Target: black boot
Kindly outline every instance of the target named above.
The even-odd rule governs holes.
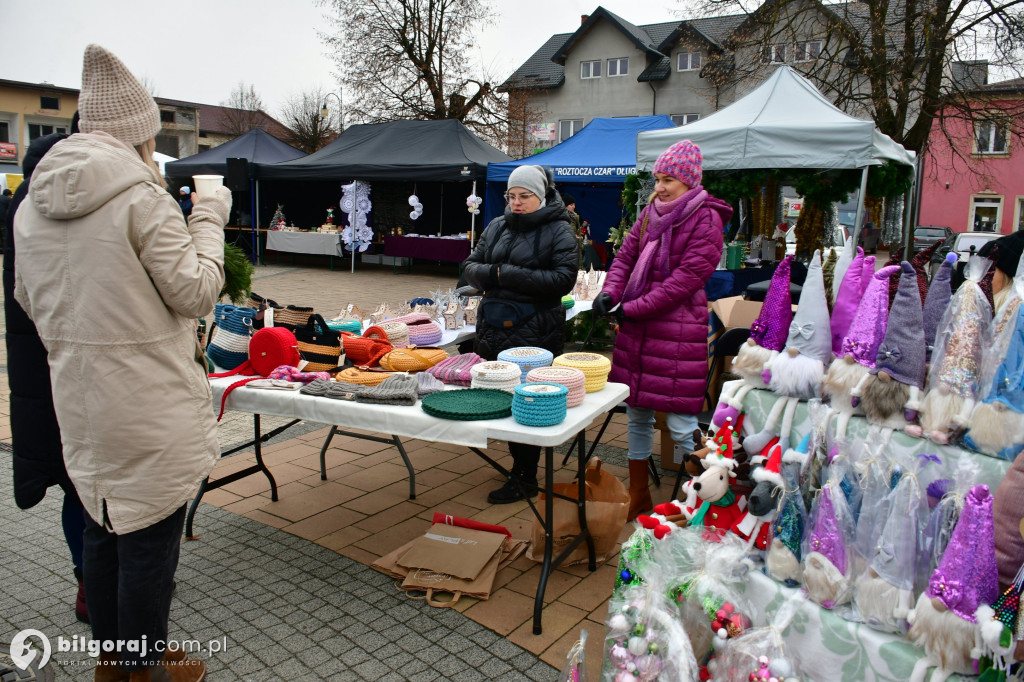
[[[537,472],[537,461],[531,457],[526,458],[532,460],[528,463],[524,463],[520,457],[516,457],[513,465],[509,480],[500,488],[489,493],[488,502],[492,504],[507,504],[516,502],[536,496],[538,491]]]

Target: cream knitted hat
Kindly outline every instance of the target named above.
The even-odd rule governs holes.
[[[159,110],[151,95],[119,59],[101,46],[90,44],[85,51],[82,78],[82,86],[79,97],[80,129],[83,133],[103,131],[132,146],[136,146],[156,137],[161,127]]]

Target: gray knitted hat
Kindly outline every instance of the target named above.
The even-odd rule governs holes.
[[[84,133],[103,131],[131,146],[136,146],[155,138],[161,127],[159,110],[153,98],[141,83],[114,54],[95,44],[89,44],[85,51],[82,76],[82,85],[77,106],[80,114],[79,130]]]
[[[543,202],[545,199],[547,191],[547,175],[542,167],[535,165],[523,165],[515,168],[509,176],[507,183],[507,188],[520,187],[536,194]]]
[[[419,397],[435,392],[445,390],[445,384],[434,376],[427,372],[419,372],[416,376],[418,386],[417,390]]]
[[[916,272],[910,262],[904,261],[900,264],[902,271],[899,281],[897,293],[889,314],[889,319],[884,340],[879,348],[876,360],[876,368],[870,371],[875,374],[880,371],[884,371],[896,381],[923,389],[926,369],[925,356],[925,343],[923,314]]]
[[[364,403],[398,405],[414,405],[418,398],[418,381],[416,377],[408,374],[396,374],[375,386],[364,387],[356,396],[356,401]]]
[[[799,349],[800,353],[819,360],[826,365],[832,361],[832,341],[828,308],[825,293],[820,252],[815,251],[804,282],[797,311],[791,322],[786,347]]]
[[[951,285],[951,275],[952,269],[958,259],[956,253],[949,253],[935,274],[929,287],[923,310],[923,319],[926,348],[926,360],[930,363],[938,326],[944,312],[948,306],[952,296]]]

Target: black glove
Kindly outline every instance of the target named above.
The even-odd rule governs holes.
[[[611,308],[614,307],[614,303],[610,295],[610,294],[602,292],[593,299],[592,310],[599,315],[608,315]]]

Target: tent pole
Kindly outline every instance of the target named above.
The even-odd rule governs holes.
[[[470,238],[471,250],[475,240],[475,211],[471,215],[471,234]],[[474,180],[472,187],[472,194],[475,198],[476,194],[476,180]]]
[[[356,233],[354,217],[356,212],[356,200],[358,185],[358,181],[353,179],[352,188],[352,197],[353,203],[351,212],[348,214],[352,238],[351,260],[350,271],[354,275],[354,267],[358,244],[358,238]]]
[[[250,219],[252,223],[251,228],[252,261],[255,266],[258,260],[258,213],[257,215],[258,199],[257,194],[258,184],[256,180],[252,178],[250,195],[251,201],[251,206]]]
[[[441,183],[440,198],[439,227],[438,237],[442,237],[443,227],[443,216],[444,212],[443,207],[443,200],[444,182]]]
[[[919,170],[920,156],[915,161],[912,183],[905,196],[904,224],[903,228],[904,254],[904,260],[909,260],[913,255],[913,227],[916,216],[917,206],[918,186],[917,177]]]
[[[853,233],[850,238],[854,240],[855,245],[861,229],[865,211],[865,200],[868,178],[869,166],[865,166],[862,170],[862,176],[858,198],[858,202],[853,229]]]

